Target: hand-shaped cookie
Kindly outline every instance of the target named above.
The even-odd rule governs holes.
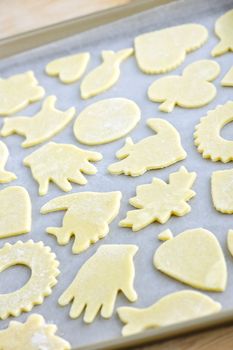
[[[216,88],[210,81],[214,80],[220,72],[220,68],[217,62],[210,60],[199,60],[187,66],[184,70],[182,76],[173,75],[164,77],[157,80],[151,84],[148,90],[148,95],[150,100],[156,102],[164,102],[160,105],[159,110],[165,112],[170,112],[174,109],[175,105],[185,108],[197,108],[207,104],[216,96]]]
[[[34,75],[33,71],[28,71],[28,72],[12,76],[6,79],[0,79],[0,102],[1,100],[0,109],[0,115],[6,116],[14,113],[26,107],[30,103],[35,102],[39,100],[44,96],[45,92],[43,88],[37,84],[38,82]]]
[[[138,249],[136,245],[102,245],[97,251],[81,268],[72,283],[62,295],[58,301],[60,305],[66,305],[72,301],[72,306],[70,312],[70,318],[78,318],[84,309],[85,309],[84,321],[91,324],[99,311],[101,312],[101,316],[105,318],[110,318],[113,312],[116,299],[118,292],[122,291],[131,303],[137,299],[137,295],[133,287],[134,275],[135,274],[134,270],[133,257],[136,253]]]
[[[64,112],[59,110],[55,108],[56,96],[48,96],[45,100],[40,111],[35,116],[31,117],[18,116],[13,118],[8,118],[4,120],[3,128],[1,130],[1,136],[8,136],[12,134],[16,134],[25,136],[26,140],[22,143],[22,147],[30,147],[41,143],[49,139],[64,129],[74,116],[75,112],[75,108],[71,108]]]
[[[52,181],[61,189],[66,192],[70,191],[72,188],[70,181],[83,185],[87,183],[86,179],[82,174],[82,172],[86,174],[95,174],[97,170],[89,161],[97,161],[102,159],[102,155],[100,153],[83,150],[71,144],[60,144],[53,142],[49,142],[28,156],[24,160],[24,164],[30,167],[34,178],[39,184],[39,195],[45,195],[48,190],[49,182]]]
[[[109,223],[115,218],[118,213],[120,208],[121,192],[107,192],[103,193],[93,192],[83,192],[81,193],[76,193],[54,198],[44,205],[41,209],[41,213],[45,214],[51,212],[59,210],[67,210],[64,216],[62,227],[47,227],[47,232],[56,236],[59,244],[64,245],[68,243],[72,236],[76,237],[72,249],[73,253],[80,253],[88,248],[90,244],[96,242],[107,235],[109,231]]]

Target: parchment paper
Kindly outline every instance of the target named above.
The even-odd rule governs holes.
[[[73,347],[77,347],[115,338],[120,337],[122,324],[115,313],[109,321],[99,317],[90,325],[83,324],[82,317],[72,321],[68,315],[69,307],[60,307],[57,303],[58,298],[68,286],[84,262],[93,255],[101,244],[118,243],[127,243],[139,245],[139,251],[134,259],[136,272],[135,287],[138,294],[138,301],[132,305],[140,308],[148,306],[166,294],[187,288],[188,287],[156,271],[152,264],[152,256],[161,243],[157,238],[157,234],[169,227],[175,235],[188,228],[203,227],[212,231],[218,238],[224,251],[228,267],[228,283],[225,293],[206,293],[221,303],[224,309],[233,309],[233,259],[229,254],[226,247],[226,236],[228,229],[233,228],[233,216],[220,214],[213,208],[210,191],[210,175],[215,170],[232,168],[232,164],[215,163],[202,158],[193,143],[193,134],[195,126],[206,112],[233,98],[233,88],[222,88],[219,83],[232,64],[232,52],[215,59],[221,66],[221,73],[214,83],[218,90],[217,97],[206,107],[190,110],[176,107],[172,113],[167,114],[158,111],[158,104],[149,101],[146,94],[148,86],[159,76],[152,76],[141,73],[133,57],[122,63],[120,80],[112,89],[94,98],[84,101],[80,99],[79,88],[80,82],[70,85],[64,85],[55,78],[48,77],[44,72],[45,65],[51,60],[63,55],[90,50],[91,61],[88,67],[88,72],[101,62],[100,54],[102,49],[116,50],[133,46],[133,37],[141,33],[183,23],[194,22],[204,24],[209,29],[209,40],[202,48],[188,55],[184,63],[170,74],[180,74],[186,65],[200,58],[211,58],[210,52],[218,41],[214,34],[214,23],[219,16],[233,7],[233,0],[181,0],[102,27],[0,61],[0,76],[5,77],[29,70],[33,70],[41,85],[45,87],[47,95],[55,94],[58,98],[58,108],[65,109],[75,105],[78,113],[89,104],[107,97],[124,97],[132,99],[140,106],[142,113],[141,121],[131,133],[133,140],[137,141],[154,133],[144,124],[148,118],[159,117],[168,120],[179,130],[183,145],[188,154],[188,159],[162,170],[150,171],[142,176],[134,178],[127,176],[114,176],[107,173],[107,166],[116,160],[115,153],[124,143],[124,138],[110,144],[94,147],[86,147],[77,143],[72,132],[73,122],[52,140],[65,143],[73,143],[81,147],[101,152],[105,158],[96,164],[98,171],[97,175],[88,177],[88,183],[85,187],[73,184],[73,191],[107,191],[120,190],[124,194],[119,215],[110,226],[110,232],[106,238],[93,245],[84,253],[75,256],[71,252],[71,242],[66,246],[58,246],[55,237],[45,233],[46,226],[57,226],[61,224],[64,212],[59,212],[46,215],[39,215],[40,207],[53,197],[64,194],[54,185],[50,185],[48,195],[39,198],[37,184],[32,178],[30,170],[22,165],[22,159],[39,147],[21,149],[22,138],[15,135],[4,139],[10,149],[10,157],[6,167],[17,174],[18,179],[9,185],[24,185],[30,193],[33,207],[32,233],[1,240],[0,247],[6,242],[14,243],[20,239],[24,241],[31,239],[35,241],[43,240],[56,254],[60,262],[61,274],[51,296],[47,297],[42,305],[33,308],[32,313],[41,313],[49,321],[57,324],[60,334],[70,341]],[[118,228],[118,222],[125,217],[126,211],[133,208],[128,204],[129,198],[135,195],[136,185],[150,183],[154,175],[167,181],[169,173],[176,171],[181,165],[185,165],[188,170],[197,172],[198,176],[194,188],[197,194],[190,202],[192,209],[189,214],[179,218],[173,216],[165,225],[153,224],[135,234],[129,229]],[[20,267],[10,269],[0,274],[0,292],[12,291],[23,285],[30,274]],[[32,115],[40,109],[41,102],[37,102],[17,114],[20,115]],[[232,139],[232,125],[228,124],[222,131],[222,135]],[[119,295],[116,306],[131,305],[124,296]],[[16,319],[23,322],[29,315],[25,313]],[[1,329],[7,326],[10,319],[0,322]]]

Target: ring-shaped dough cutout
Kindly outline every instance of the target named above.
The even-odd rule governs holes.
[[[52,291],[51,289],[57,282],[56,277],[59,273],[58,266],[59,264],[54,253],[52,253],[50,248],[46,246],[41,242],[36,243],[31,240],[25,242],[19,241],[12,245],[8,243],[4,245],[4,247],[0,249],[0,272],[14,265],[25,265],[31,269],[31,276],[27,283],[21,288],[13,292],[5,294],[0,294],[0,319],[6,319],[9,315],[18,316],[23,312],[28,312],[37,304],[42,304],[44,297],[50,295]]]
[[[201,118],[201,122],[196,126],[196,130],[194,134],[195,144],[197,146],[198,152],[202,154],[203,158],[209,158],[213,161],[221,161],[225,163],[233,160],[233,141],[227,140],[221,137],[220,132],[223,127],[227,124],[233,121],[233,102],[229,100],[226,104],[218,106],[215,110],[209,111],[205,117]]]

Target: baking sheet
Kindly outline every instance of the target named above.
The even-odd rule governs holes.
[[[158,104],[150,102],[147,98],[146,92],[149,85],[159,76],[144,75],[138,68],[134,56],[121,64],[121,75],[117,84],[107,92],[85,101],[81,100],[79,93],[80,82],[70,85],[63,85],[55,78],[48,77],[44,72],[45,65],[54,58],[81,51],[91,51],[91,61],[88,67],[88,71],[101,62],[100,55],[102,49],[117,50],[132,46],[134,36],[145,32],[183,23],[194,22],[205,25],[209,31],[209,40],[202,48],[188,55],[184,63],[170,74],[180,74],[186,65],[200,58],[211,58],[210,51],[218,41],[213,32],[215,20],[222,14],[233,7],[233,0],[219,0],[205,1],[181,0],[181,1],[150,10],[131,17],[6,59],[0,61],[0,76],[5,77],[29,70],[33,70],[41,85],[45,87],[47,95],[55,94],[58,98],[57,108],[66,109],[75,105],[78,114],[85,106],[104,98],[115,97],[125,97],[134,100],[142,110],[141,121],[130,135],[135,142],[154,133],[145,124],[148,118],[159,117],[168,120],[179,130],[184,148],[189,156],[183,161],[161,170],[150,171],[142,176],[134,178],[127,176],[114,176],[107,173],[107,166],[115,161],[115,153],[124,143],[124,138],[107,145],[88,147],[78,144],[72,132],[73,122],[53,140],[58,142],[73,143],[83,148],[98,151],[103,154],[103,160],[96,163],[98,174],[88,177],[88,183],[85,187],[73,184],[72,192],[83,191],[109,191],[120,190],[124,194],[119,215],[110,226],[110,231],[107,237],[94,245],[80,255],[72,255],[71,250],[72,242],[66,246],[59,246],[54,236],[49,235],[45,232],[46,226],[60,226],[64,212],[60,212],[43,215],[39,214],[41,206],[54,197],[65,194],[51,183],[48,195],[41,197],[37,195],[38,187],[31,175],[30,169],[22,165],[22,159],[40,146],[22,150],[20,146],[22,138],[15,135],[3,139],[9,147],[10,155],[6,168],[17,173],[18,179],[9,185],[24,185],[30,193],[33,206],[33,217],[31,233],[6,239],[1,239],[0,246],[7,242],[13,243],[19,240],[27,241],[29,239],[36,241],[42,240],[55,252],[60,263],[60,276],[51,296],[47,297],[42,305],[34,307],[31,313],[41,313],[47,321],[56,323],[59,329],[59,334],[71,342],[73,348],[120,337],[122,325],[115,312],[110,321],[99,317],[90,325],[83,324],[82,317],[73,321],[68,316],[70,306],[62,308],[57,303],[58,298],[69,285],[84,262],[93,255],[101,244],[124,243],[139,245],[139,250],[134,259],[136,272],[135,287],[138,294],[138,301],[132,304],[119,294],[115,308],[125,305],[140,307],[147,307],[166,294],[183,289],[187,287],[155,270],[152,263],[154,253],[161,243],[157,239],[157,234],[169,227],[175,235],[186,229],[202,226],[211,231],[218,237],[226,257],[228,268],[228,284],[225,293],[206,293],[222,304],[224,310],[233,309],[233,262],[226,248],[226,236],[228,229],[233,228],[232,216],[218,213],[213,207],[210,192],[210,176],[213,171],[232,168],[232,164],[214,163],[201,157],[193,143],[193,131],[200,118],[210,110],[232,98],[233,89],[220,87],[220,81],[232,64],[232,54],[229,53],[215,59],[221,66],[221,73],[214,83],[218,90],[218,95],[208,106],[198,109],[189,110],[176,107],[172,113],[166,114],[158,111]],[[127,202],[135,193],[136,185],[150,183],[154,175],[167,181],[170,173],[178,170],[182,164],[190,171],[196,171],[198,175],[194,188],[197,194],[190,202],[192,210],[188,215],[178,218],[173,216],[165,225],[153,224],[135,234],[129,229],[118,227],[118,223],[132,207]],[[30,275],[28,270],[18,267],[6,270],[0,274],[0,293],[8,292],[21,287]],[[41,102],[37,102],[17,114],[20,115],[32,115],[40,109]],[[232,139],[232,124],[228,124],[222,131],[223,136]],[[0,329],[6,328],[9,320],[0,321]],[[16,319],[23,322],[28,316],[27,312]],[[2,189],[8,185],[1,185]]]

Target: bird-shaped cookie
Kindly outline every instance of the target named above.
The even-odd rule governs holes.
[[[182,76],[174,75],[166,76],[155,81],[151,84],[148,90],[148,96],[151,101],[156,102],[163,102],[159,107],[159,110],[165,112],[170,112],[174,109],[175,105],[185,108],[197,108],[207,104],[216,97],[216,87],[210,82],[216,78],[220,72],[220,68],[217,62],[210,60],[199,60],[187,66],[184,70]]]

